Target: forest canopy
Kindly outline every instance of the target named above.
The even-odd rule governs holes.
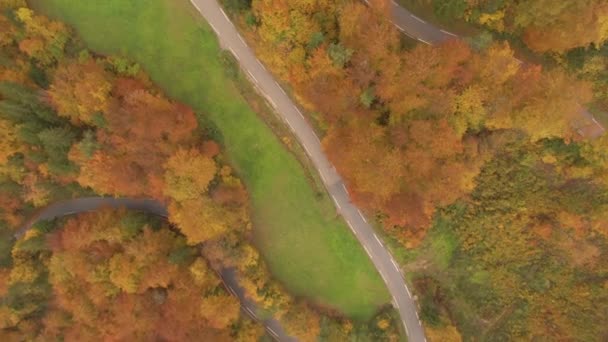
[[[197,245],[230,233],[248,247],[248,198],[244,186],[222,159],[220,146],[209,138],[199,126],[196,114],[188,107],[167,99],[136,64],[120,57],[96,55],[88,50],[66,25],[36,14],[20,1],[2,1],[0,52],[0,129],[2,133],[0,160],[0,191],[1,275],[0,335],[2,340],[37,339],[85,340],[98,339],[149,339],[186,340],[203,336],[213,340],[229,340],[260,337],[264,334],[263,328],[241,315],[239,300],[228,293],[216,272],[220,263],[212,264],[200,251]],[[16,243],[12,234],[36,209],[64,199],[92,195],[104,195],[155,199],[173,208],[171,220],[175,225],[131,213],[106,211],[83,215],[66,221],[42,223]],[[187,200],[199,206],[188,221],[180,222],[181,202]],[[261,261],[250,266],[264,270]]]
[[[46,237],[43,231],[31,231],[12,251],[13,266],[8,276],[8,285],[0,311],[3,339],[85,340],[100,339],[143,340],[157,339],[174,340],[188,340],[199,338],[227,341],[234,341],[235,325],[251,331],[238,333],[262,336],[262,327],[244,323],[238,300],[224,288],[219,277],[193,247],[188,246],[183,236],[171,230],[167,224],[141,214],[105,210],[97,213],[85,214],[66,221]]]
[[[35,13],[22,1],[0,1],[0,130],[3,138],[0,142],[0,209],[0,339],[48,339],[89,340],[93,338],[189,340],[193,339],[250,341],[259,339],[265,332],[261,325],[244,316],[237,299],[227,292],[218,274],[228,269],[235,273],[246,294],[264,314],[278,318],[288,333],[304,341],[314,341],[320,336],[338,336],[342,339],[398,339],[397,320],[389,308],[381,308],[369,322],[352,321],[330,308],[322,308],[303,298],[294,298],[274,279],[253,243],[247,190],[234,169],[228,163],[222,146],[212,138],[213,129],[205,125],[205,115],[166,97],[138,64],[120,56],[103,56],[89,50],[68,26]],[[85,196],[106,196],[154,199],[167,207],[170,215],[168,222],[130,212],[106,210],[55,222],[41,222],[20,241],[13,240],[13,232],[39,209],[58,201]]]
[[[241,20],[241,27],[261,58],[290,86],[295,96],[322,128],[324,148],[346,183],[355,203],[377,219],[387,234],[405,248],[404,269],[413,276],[428,337],[438,341],[481,338],[489,340],[532,339],[595,339],[608,333],[599,321],[608,308],[607,284],[608,230],[604,216],[608,209],[605,154],[608,138],[581,135],[579,127],[589,124],[588,108],[606,108],[606,63],[601,53],[571,55],[571,69],[562,63],[542,65],[519,61],[512,46],[506,41],[451,40],[435,46],[416,44],[400,34],[387,16],[388,1],[373,1],[371,8],[359,1],[302,1],[254,0],[251,5],[233,6],[234,1],[224,1]],[[601,1],[566,1],[557,6],[545,2],[433,1],[461,16],[503,12],[504,17],[484,21],[489,25],[504,20],[504,31],[521,34],[533,50],[563,52],[593,44],[599,49],[606,38],[602,22],[604,14]],[[545,34],[566,38],[555,44]]]

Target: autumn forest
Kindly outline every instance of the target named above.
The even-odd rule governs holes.
[[[485,20],[486,25],[504,22],[504,30],[519,31],[531,50],[550,53],[536,57],[546,63],[521,62],[509,41],[485,39],[449,40],[437,46],[413,43],[390,23],[391,1],[372,1],[374,11],[360,2],[346,1],[289,2],[278,0],[244,2],[225,0],[225,4],[241,18],[241,27],[255,44],[256,51],[279,77],[290,84],[296,97],[308,109],[324,133],[324,147],[346,182],[357,204],[374,215],[388,236],[410,251],[403,254],[403,264],[423,298],[421,312],[432,340],[493,340],[531,339],[602,340],[608,332],[600,322],[608,310],[607,272],[608,256],[606,157],[608,137],[582,134],[580,128],[589,125],[588,110],[594,110],[602,120],[607,104],[605,76],[608,60],[601,45],[608,37],[601,23],[608,15],[603,1],[564,2],[559,12],[545,1],[530,0],[515,6],[503,1],[433,1],[437,4],[461,3],[467,18],[487,18],[492,7],[501,15],[501,21]],[[560,29],[572,36],[559,42],[543,38]],[[585,15],[594,16],[585,29],[598,34],[586,35],[578,31]]]
[[[2,63],[0,67],[1,187],[2,219],[0,335],[2,340],[93,340],[98,339],[141,340],[161,339],[180,341],[198,339],[252,341],[265,335],[264,328],[241,311],[238,299],[231,295],[218,274],[227,268],[236,271],[246,294],[264,310],[279,317],[290,334],[306,340],[318,335],[322,321],[324,329],[337,334],[355,333],[361,336],[389,336],[395,334],[391,316],[382,311],[374,321],[354,326],[347,318],[313,311],[305,301],[290,296],[271,276],[250,238],[250,223],[247,192],[204,123],[204,115],[197,115],[187,106],[167,99],[138,65],[121,57],[96,55],[88,50],[68,26],[35,13],[19,1],[2,3],[1,29]],[[22,240],[14,241],[12,232],[39,208],[60,200],[94,195],[157,199],[168,207],[170,222],[145,214],[111,209],[37,224]]]
[[[545,0],[509,1],[427,1],[423,4],[446,22],[459,20],[484,32],[478,35],[427,46],[404,35],[391,23],[392,1],[316,0],[221,0],[221,4],[260,60],[287,88],[321,138],[322,148],[343,179],[353,202],[367,216],[396,259],[414,296],[428,341],[464,341],[557,340],[600,341],[607,339],[608,287],[608,134],[584,131],[594,122],[600,127],[608,125],[608,55],[606,50],[608,6],[603,0],[565,1],[557,8]],[[36,12],[24,0],[0,0],[0,341],[166,340],[171,341],[267,341],[273,339],[263,321],[275,317],[288,334],[304,341],[401,341],[405,335],[397,313],[388,302],[367,321],[347,316],[336,307],[296,295],[273,272],[254,233],[259,215],[252,205],[250,182],[233,160],[209,114],[169,97],[170,85],[157,83],[135,59],[95,52],[70,25]],[[110,208],[38,222],[19,240],[13,234],[42,208],[67,199],[96,196],[153,199],[167,209],[168,219],[142,212]],[[245,296],[255,304],[255,313],[248,314],[223,277],[233,271]]]

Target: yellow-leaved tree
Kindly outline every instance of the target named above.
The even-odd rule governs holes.
[[[202,154],[199,150],[193,149],[188,150],[180,149],[173,155],[168,160],[165,165],[165,172],[164,177],[166,185],[164,190],[165,194],[174,200],[180,202],[197,198],[207,191],[208,186],[215,176],[217,172],[217,166],[214,160]]]
[[[0,165],[6,162],[9,156],[19,151],[19,145],[17,141],[17,137],[13,127],[9,122],[4,120],[0,120]]]
[[[112,87],[112,83],[110,74],[104,70],[104,68],[91,59],[79,63],[71,62],[61,65],[56,72],[51,86],[49,92],[50,99],[57,109],[59,115],[69,118],[73,124],[92,124],[96,114],[106,112],[108,109]]]
[[[189,244],[194,245],[217,237],[226,232],[234,221],[233,219],[234,215],[230,211],[223,208],[207,197],[200,197],[180,202],[171,202],[169,208],[170,220],[177,225],[182,232],[187,238]]]

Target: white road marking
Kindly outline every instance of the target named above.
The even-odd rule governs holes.
[[[319,143],[320,146],[321,144],[321,142],[317,135],[313,132],[313,135],[318,143]]]
[[[426,23],[425,21],[416,16],[412,14],[409,15],[414,18],[416,20],[422,23]]]
[[[300,108],[298,108],[294,106],[295,109],[299,115],[304,121],[305,119],[305,118],[299,109]]]
[[[295,133],[295,131],[289,120],[286,119],[285,122],[289,125],[290,129],[294,131]]]
[[[309,156],[313,156],[312,155],[308,149],[306,145],[302,144],[302,145]]]
[[[395,296],[392,296],[393,300],[394,303],[396,308],[399,309],[399,305],[397,301]]]
[[[340,205],[335,197],[335,196],[332,195],[332,198],[335,204],[339,210],[341,210],[341,206]]]
[[[442,29],[439,30],[445,34],[455,37],[459,37],[457,35],[448,31],[446,31]]]
[[[358,213],[359,215],[365,223],[368,223],[366,219],[360,210],[358,208]]]
[[[354,234],[354,230],[353,227],[351,223],[348,219],[345,219],[346,222],[348,226]]]
[[[229,48],[230,51],[237,60],[240,60],[239,56],[236,53],[233,49],[234,48],[230,47]]]
[[[366,245],[363,245],[364,248],[366,252],[370,257],[371,259],[371,254],[369,250]],[[383,274],[380,272],[381,276],[384,278]]]
[[[258,82],[254,75],[248,70],[247,73],[248,71],[248,73],[255,83],[259,83]]]
[[[419,41],[424,43],[428,45],[433,45],[427,41],[424,40],[420,38],[417,38],[418,41],[419,39]]]
[[[327,182],[323,174],[323,173],[320,172],[319,174],[322,179],[323,183],[327,183]]]
[[[349,193],[347,189],[344,184],[343,182],[341,185],[346,194],[350,194]]]
[[[409,37],[413,39],[417,39],[417,38],[406,32],[404,28],[400,26],[396,23],[393,24],[404,34]]]
[[[200,8],[198,6],[194,1],[190,0],[191,4],[200,12],[201,12]]]
[[[236,294],[233,288],[229,286],[228,285],[228,289],[230,293],[234,296],[236,296]]]
[[[257,319],[257,315],[248,307],[245,307],[245,310],[253,317]]]
[[[411,297],[411,294],[407,286],[404,285],[405,288],[408,295],[408,297],[412,298]]]
[[[220,7],[220,10],[225,18],[226,18],[226,20],[230,21],[229,17],[227,16],[223,9],[223,8]]]
[[[245,45],[248,45],[246,43],[240,34],[238,34],[238,37],[241,42]]]
[[[219,33],[218,31],[213,24],[209,21],[208,22],[212,29],[216,34],[219,38]]]
[[[277,86],[284,95],[286,95],[286,93],[283,88],[279,85],[279,83],[275,81],[276,86]]]
[[[381,271],[380,274],[383,280],[387,285],[388,283],[388,282],[385,276]]]
[[[408,33],[404,31],[403,33],[410,38],[416,40],[417,38]]]
[[[394,259],[391,259],[391,262],[395,268],[399,271],[400,270],[397,264]]]
[[[278,337],[278,335],[272,328],[268,327],[269,332],[275,337]]]
[[[277,109],[277,105],[276,104],[269,95],[267,98],[267,99],[270,103],[274,109]]]
[[[415,312],[417,318],[419,319],[419,316],[417,310]]]
[[[349,220],[345,218],[345,220],[347,223],[347,224],[351,230],[351,232],[352,230],[354,234],[357,235],[357,233],[352,224]]]
[[[419,318],[418,321],[419,325],[423,326],[422,325],[421,321]]]
[[[374,234],[374,237],[378,243],[382,246],[384,245],[382,243],[376,234]]]
[[[601,128],[599,129],[602,129],[602,131],[605,131],[605,129],[602,124],[598,122],[595,118],[595,117],[592,116],[592,119],[597,126]]]
[[[260,59],[256,59],[257,62],[262,69],[266,70],[265,66],[258,60]]]
[[[409,333],[406,322],[404,321],[406,320],[402,320],[402,322],[405,328],[406,333],[406,337],[407,335],[409,338]]]

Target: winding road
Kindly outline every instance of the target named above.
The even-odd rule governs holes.
[[[420,342],[426,341],[422,325],[418,316],[416,303],[405,282],[397,263],[372,228],[360,210],[351,203],[348,192],[340,176],[324,154],[320,141],[307,121],[298,108],[272,75],[256,57],[252,50],[248,46],[219,4],[216,0],[190,0],[193,5],[207,21],[218,37],[221,45],[232,53],[257,89],[291,129],[308,155],[321,177],[338,210],[367,253],[383,279],[392,297],[393,304],[399,312],[409,341]]]
[[[14,235],[16,239],[20,239],[35,223],[42,221],[81,213],[90,212],[103,208],[125,208],[131,210],[144,212],[165,218],[169,217],[165,205],[153,199],[139,199],[123,198],[101,197],[87,197],[63,201],[50,205],[40,210],[20,227]],[[224,284],[228,291],[239,299],[243,310],[256,321],[260,321],[265,327],[269,334],[278,340],[291,342],[296,340],[286,334],[279,321],[273,318],[261,319],[256,314],[256,304],[249,298],[245,296],[245,291],[239,284],[236,272],[233,268],[226,268],[219,271]]]

